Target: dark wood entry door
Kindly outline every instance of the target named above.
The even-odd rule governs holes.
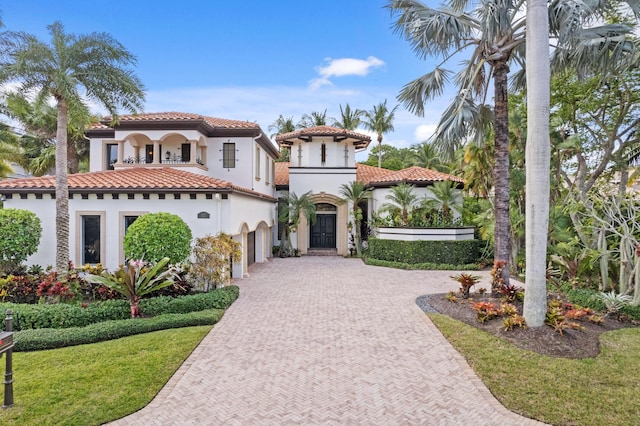
[[[336,248],[336,215],[330,214],[318,214],[316,217],[316,222],[311,228],[311,241],[310,248]]]

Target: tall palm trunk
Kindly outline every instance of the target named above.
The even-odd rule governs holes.
[[[67,171],[67,137],[68,107],[66,102],[63,98],[57,97],[57,108],[58,112],[57,119],[56,150],[56,189],[55,189],[56,201],[56,271],[61,278],[66,277],[68,270],[70,257],[69,254],[69,197]]]
[[[356,253],[358,257],[362,257],[362,247],[361,226],[361,221],[360,219],[361,215],[359,207],[357,204],[357,200],[354,200],[354,204],[353,211],[355,227],[355,239]]]
[[[529,328],[543,326],[547,310],[546,289],[546,259],[550,194],[550,142],[549,131],[550,97],[549,36],[547,0],[527,0],[527,42],[526,46],[527,68],[527,94],[528,99],[527,110],[528,131],[526,149],[526,288],[523,311],[523,316]]]
[[[495,212],[495,235],[494,260],[506,262],[502,275],[505,284],[509,283],[509,274],[511,250],[510,245],[510,230],[509,197],[510,193],[509,158],[508,79],[509,68],[505,60],[495,62],[493,75],[494,81],[495,101],[494,120],[495,142],[494,156],[495,162],[494,170]]]
[[[69,143],[67,140],[67,149],[68,173],[74,174],[79,172],[79,156],[77,150],[76,144],[73,142]]]
[[[382,135],[378,135],[378,139],[377,137],[378,143],[378,150],[379,148],[378,157],[378,167],[381,168],[382,162],[382,139],[383,141]]]

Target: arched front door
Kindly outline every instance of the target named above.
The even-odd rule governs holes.
[[[311,226],[310,233],[310,248],[336,248],[336,225],[337,211],[336,206],[325,203],[320,203],[316,205],[316,222]]]

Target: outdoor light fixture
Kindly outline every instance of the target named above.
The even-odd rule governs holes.
[[[170,152],[171,151],[167,150],[165,156],[165,158],[167,161],[170,160]]]

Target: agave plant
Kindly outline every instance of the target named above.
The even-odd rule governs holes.
[[[598,297],[603,301],[607,309],[607,315],[619,316],[621,309],[628,305],[632,301],[632,297],[628,295],[624,294],[618,294],[613,291],[608,292],[601,292]]]
[[[121,265],[119,269],[113,273],[105,271],[100,275],[89,274],[84,278],[89,282],[101,284],[112,289],[126,297],[130,303],[132,319],[140,316],[138,304],[141,297],[148,294],[172,285],[176,276],[173,266],[165,269],[170,259],[166,257],[151,266],[142,260],[132,260],[125,266]]]

